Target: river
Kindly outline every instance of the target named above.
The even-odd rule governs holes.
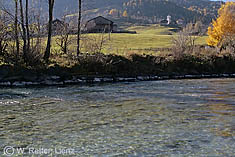
[[[39,156],[115,156],[195,156],[227,157],[234,156],[235,152],[235,79],[200,79],[196,80],[172,80],[106,84],[65,86],[18,88],[0,88],[0,156],[4,155],[21,156]],[[25,152],[18,152],[22,149]]]

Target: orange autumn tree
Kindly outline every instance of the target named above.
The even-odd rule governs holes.
[[[217,46],[227,38],[235,35],[235,2],[226,2],[218,11],[218,17],[215,21],[213,20],[212,24],[213,25],[208,28],[208,33],[209,37],[207,41],[208,45],[213,46]]]

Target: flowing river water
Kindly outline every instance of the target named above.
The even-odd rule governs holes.
[[[150,156],[192,156],[229,157],[235,156],[235,79],[199,79],[197,80],[171,80],[142,82],[86,85],[42,87],[20,88],[0,88],[0,156],[102,156]],[[18,152],[22,149],[25,152]]]

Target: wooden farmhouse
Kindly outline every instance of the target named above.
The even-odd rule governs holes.
[[[87,22],[85,28],[85,32],[90,33],[104,33],[102,32],[106,33],[113,32],[117,31],[117,25],[112,21],[101,16],[99,16],[97,17],[92,19],[88,21]]]

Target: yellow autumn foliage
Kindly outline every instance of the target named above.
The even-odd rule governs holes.
[[[109,11],[109,15],[116,16],[118,16],[119,12],[117,9],[112,9]]]
[[[207,41],[208,45],[213,46],[218,46],[219,43],[223,41],[223,39],[229,36],[234,36],[235,34],[235,2],[226,2],[218,11],[218,18],[212,22],[212,26],[208,27],[208,33],[209,37]]]
[[[126,10],[123,12],[123,17],[128,17],[128,14]]]

